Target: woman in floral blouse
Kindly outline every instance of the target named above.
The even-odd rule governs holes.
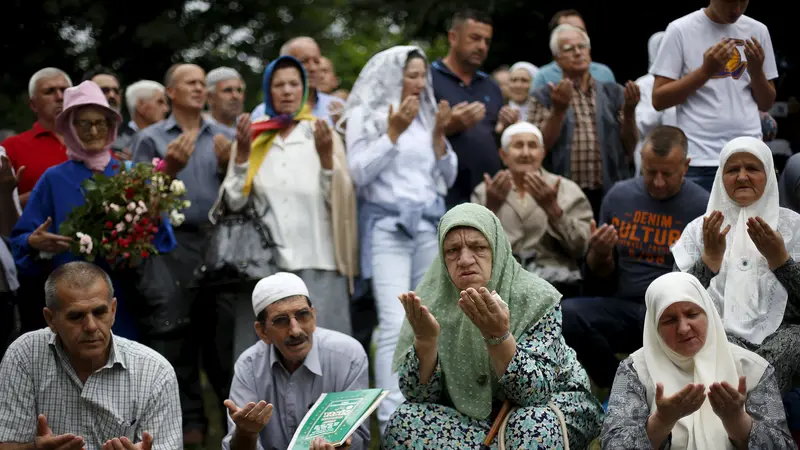
[[[480,448],[503,400],[509,400],[514,407],[502,432],[492,443],[492,448],[565,448],[568,441],[570,448],[585,448],[599,432],[603,414],[601,406],[589,391],[588,377],[577,361],[573,350],[566,346],[561,335],[560,294],[549,284],[520,266],[512,255],[509,242],[497,217],[484,207],[476,204],[461,204],[445,214],[439,226],[439,253],[417,290],[400,296],[406,314],[394,361],[400,376],[400,389],[408,401],[398,408],[388,423],[384,438],[385,448],[424,448],[451,449]]]
[[[708,293],[699,280],[690,274],[673,272],[656,279],[648,288],[645,298],[647,310],[644,327],[643,347],[620,364],[614,381],[601,440],[603,449],[632,449],[659,448],[705,450],[743,448],[758,449],[796,449],[789,431],[773,368],[762,358],[754,353],[728,342],[722,321]]]

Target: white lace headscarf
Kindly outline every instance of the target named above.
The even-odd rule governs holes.
[[[403,87],[404,71],[409,54],[415,50],[425,59],[425,53],[417,46],[396,46],[376,54],[369,60],[360,73],[349,95],[343,116],[339,123],[341,126],[350,116],[359,115],[364,119],[356,122],[361,123],[363,128],[357,135],[367,136],[368,141],[373,141],[388,131],[388,111],[391,104],[396,112],[400,105]],[[425,127],[432,130],[435,123],[437,107],[433,91],[432,76],[428,65],[425,86],[420,95],[419,117]]]
[[[757,345],[761,344],[766,337],[775,332],[782,322],[788,297],[787,291],[771,271],[766,260],[760,253],[748,235],[746,222],[748,218],[760,217],[781,233],[788,251],[793,258],[800,256],[800,241],[797,227],[800,223],[800,215],[779,207],[778,185],[771,152],[768,146],[758,139],[750,137],[740,137],[731,141],[722,149],[718,169],[708,204],[706,217],[714,211],[722,212],[725,218],[722,227],[732,226],[726,237],[726,250],[720,271],[712,280],[708,290],[722,316],[727,332]],[[754,203],[746,207],[741,207],[729,197],[723,183],[723,174],[726,163],[731,156],[742,151],[757,157],[763,165],[767,180],[762,196]],[[688,224],[681,237],[671,249],[677,265],[681,271],[687,271],[701,258],[704,246],[701,216]]]

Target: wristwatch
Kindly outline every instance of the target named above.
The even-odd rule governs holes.
[[[504,335],[500,337],[484,338],[484,342],[485,341],[487,345],[492,346],[498,345],[508,339],[511,335],[510,331],[507,331]]]

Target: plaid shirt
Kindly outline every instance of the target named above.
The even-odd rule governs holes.
[[[140,442],[144,430],[153,435],[153,450],[183,450],[182,419],[176,375],[172,367],[161,355],[143,345],[112,335],[110,352],[107,364],[89,376],[85,384],[80,381],[55,333],[46,328],[25,334],[10,345],[0,367],[0,443],[31,443],[35,439],[38,414],[44,414],[54,435],[71,433],[83,437],[86,450],[101,450],[105,440],[126,436],[134,442]]]
[[[576,86],[570,105],[574,115],[574,127],[570,147],[570,178],[583,189],[598,189],[603,187],[602,159],[596,129],[596,81],[593,78],[585,92]],[[528,112],[528,121],[543,130],[551,114],[551,110],[531,96]]]

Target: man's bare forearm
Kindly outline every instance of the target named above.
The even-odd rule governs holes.
[[[704,69],[700,68],[691,72],[678,80],[672,80],[668,78],[657,76],[655,80],[652,95],[652,105],[658,111],[662,111],[671,107],[684,103],[688,97],[695,93],[700,88],[711,78],[711,75],[707,74]]]
[[[610,255],[599,255],[590,249],[588,253],[587,252],[586,262],[592,274],[596,278],[606,278],[614,272],[615,268],[615,262],[612,254]]]
[[[254,450],[257,448],[258,438],[258,434],[241,433],[238,429],[235,430],[231,440],[231,450]]]
[[[759,111],[768,112],[773,106],[776,96],[776,91],[773,83],[768,80],[763,72],[763,71],[755,75],[751,74],[751,82],[750,84],[752,95],[758,107]]]
[[[629,157],[633,155],[638,141],[638,132],[635,120],[635,110],[633,111],[623,111],[623,119],[621,129],[621,140],[624,147],[625,147],[626,153]]]

